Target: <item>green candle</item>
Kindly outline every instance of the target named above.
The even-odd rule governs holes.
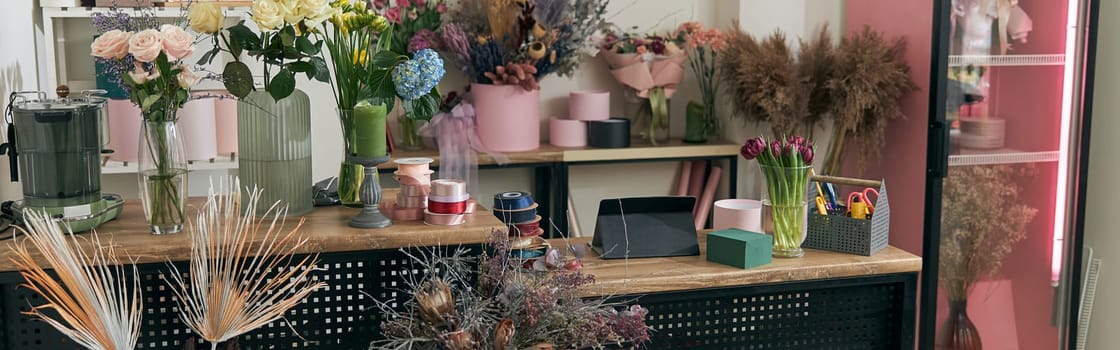
[[[386,126],[386,121],[387,109],[385,104],[372,105],[363,101],[358,104],[354,109],[353,119],[355,134],[355,150],[357,155],[361,157],[374,157],[385,156],[387,152],[386,137],[387,139]]]

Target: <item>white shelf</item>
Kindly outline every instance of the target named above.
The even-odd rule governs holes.
[[[978,150],[962,149],[962,154],[949,155],[949,166],[991,165],[1000,164],[1009,164],[1057,162],[1059,158],[1059,151],[1050,151],[1028,152],[1009,149],[983,150]]]
[[[1064,54],[1033,54],[1029,55],[949,55],[949,67],[960,67],[969,65],[984,66],[1053,66],[1062,65],[1066,62]]]
[[[111,9],[102,7],[76,7],[62,8],[46,7],[42,9],[44,18],[88,18],[92,17],[93,13],[106,13]],[[178,7],[153,7],[151,8],[156,18],[172,18],[185,17],[185,9]],[[222,9],[227,17],[240,17],[250,12],[248,7],[230,7]]]
[[[202,171],[225,170],[238,169],[238,162],[234,159],[226,156],[217,158],[213,162],[207,161],[194,161],[188,164],[188,171]],[[102,174],[135,174],[137,171],[137,163],[131,162],[126,165],[123,162],[110,160],[102,165]]]

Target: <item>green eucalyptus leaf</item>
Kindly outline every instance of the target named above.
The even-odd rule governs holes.
[[[330,72],[326,62],[323,58],[319,57],[312,57],[308,60],[314,67],[314,79],[323,82],[330,82]]]
[[[287,68],[282,68],[271,81],[268,87],[268,91],[273,98],[278,101],[291,95],[295,88],[295,81],[294,72],[293,72]]]
[[[223,81],[226,88],[231,94],[240,98],[246,97],[253,88],[253,78],[251,72],[245,63],[236,61],[227,63],[223,72]]]

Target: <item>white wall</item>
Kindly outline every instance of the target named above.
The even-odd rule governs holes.
[[[1096,74],[1095,78],[1088,183],[1084,229],[1085,247],[1095,249],[1095,257],[1102,258],[1102,265],[1086,349],[1112,349],[1120,342],[1120,333],[1113,332],[1115,325],[1120,323],[1120,296],[1114,292],[1120,289],[1120,274],[1116,273],[1120,259],[1120,233],[1113,218],[1120,189],[1115,184],[1115,179],[1120,170],[1120,159],[1115,154],[1120,148],[1120,138],[1116,137],[1120,130],[1120,119],[1115,117],[1120,111],[1120,99],[1113,98],[1120,93],[1120,68],[1111,63],[1120,60],[1120,43],[1109,39],[1109,33],[1120,31],[1120,22],[1111,19],[1120,18],[1120,3],[1112,1],[1101,1],[1098,32],[1102,34],[1097,40]]]
[[[669,31],[681,22],[694,20],[724,28],[729,27],[733,19],[740,18],[745,29],[756,35],[766,35],[779,28],[792,40],[809,33],[821,23],[829,22],[837,34],[842,30],[843,2],[838,0],[798,0],[782,1],[760,0],[704,0],[690,1],[668,0],[613,0],[608,8],[608,19],[622,28],[636,27],[645,31]],[[610,197],[666,194],[674,182],[678,163],[643,163],[641,164],[584,166],[572,168],[570,186],[582,232],[592,232],[599,199]],[[327,85],[301,79],[298,86],[308,93],[312,101],[312,131],[315,144],[313,152],[314,179],[320,179],[335,175],[341,158],[342,147],[333,96]],[[547,138],[547,117],[566,115],[566,98],[569,91],[581,89],[610,89],[613,96],[621,96],[623,90],[609,76],[606,65],[596,57],[586,60],[576,77],[569,78],[549,77],[542,81],[542,141]],[[524,169],[484,170],[479,192],[481,196],[509,190],[532,190],[531,172]],[[89,21],[68,20],[65,31],[70,38],[68,59],[74,79],[92,79],[92,66],[85,68],[80,63],[90,59],[81,50],[90,40],[84,31]],[[684,130],[684,108],[688,100],[700,99],[692,75],[687,74],[671,104],[673,134],[680,136]],[[726,118],[730,107],[723,105],[717,112],[724,120],[725,139],[738,142],[759,134],[759,127]],[[105,176],[103,190],[132,197],[136,194],[135,177],[128,175]],[[740,161],[740,197],[757,197],[758,189],[753,164]],[[450,70],[440,89],[445,92],[460,90],[467,83],[461,73]],[[192,173],[192,194],[199,195],[205,193],[205,177],[221,173]],[[612,114],[623,115],[620,99],[614,98]],[[3,25],[29,26],[20,22],[4,21]],[[29,16],[20,14],[17,18],[26,22]],[[5,11],[3,16],[12,16],[15,11]],[[722,197],[726,186],[716,192]],[[9,45],[6,38],[1,45]]]
[[[0,60],[0,96],[3,96],[3,104],[7,105],[7,96],[13,91],[36,90],[38,86],[35,44],[35,36],[29,35],[34,28],[34,21],[38,8],[37,1],[25,0],[5,2],[3,9],[0,13],[0,33],[4,33],[3,38],[0,42]],[[17,199],[23,195],[18,183],[9,182],[9,164],[7,156],[0,156],[0,200],[8,200]],[[6,124],[4,130],[0,130],[0,134],[6,135]]]

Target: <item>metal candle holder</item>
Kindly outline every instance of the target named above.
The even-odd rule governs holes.
[[[392,225],[392,221],[382,213],[380,212],[379,205],[382,195],[381,187],[378,181],[378,176],[377,165],[390,161],[390,155],[376,157],[371,157],[349,156],[348,160],[353,163],[362,165],[364,168],[364,177],[359,190],[359,196],[363,206],[361,212],[356,216],[350,220],[349,225],[358,228],[384,228]]]

